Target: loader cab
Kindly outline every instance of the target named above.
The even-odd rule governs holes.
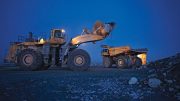
[[[51,32],[50,43],[53,44],[65,44],[65,30],[63,29],[52,29]]]

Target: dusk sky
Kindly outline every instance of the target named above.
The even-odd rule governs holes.
[[[37,36],[42,37],[49,37],[51,28],[61,28],[65,29],[69,40],[74,37],[80,34],[83,28],[87,28],[91,30],[94,23],[98,20],[105,22],[113,21],[116,23],[116,27],[108,38],[95,44],[90,43],[81,45],[81,47],[89,52],[94,62],[101,62],[101,49],[100,45],[105,44],[112,46],[124,46],[129,45],[133,48],[148,48],[148,61],[156,60],[162,58],[173,55],[180,52],[180,0],[1,0],[0,5],[0,35],[1,41],[0,53],[1,61],[5,54],[8,49],[9,42],[17,40],[18,35],[22,34],[26,34],[31,31]]]

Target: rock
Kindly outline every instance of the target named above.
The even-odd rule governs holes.
[[[147,72],[152,73],[156,72],[155,71],[154,69],[151,69]]]
[[[152,75],[148,75],[148,78],[157,77],[157,74],[150,74]]]
[[[131,78],[128,83],[129,83],[129,85],[133,84],[137,84],[138,80],[136,77],[131,77]]]
[[[176,89],[180,89],[180,86],[176,85],[175,87]]]
[[[177,93],[175,97],[178,99],[176,100],[180,100],[180,93]]]
[[[150,78],[148,81],[148,85],[153,88],[156,88],[160,86],[161,82],[159,79],[155,78]]]
[[[168,74],[164,73],[162,74],[165,76]]]
[[[173,80],[165,80],[166,82],[170,84],[173,83]]]
[[[43,83],[47,83],[47,81],[43,81]]]
[[[173,62],[169,62],[168,65],[171,66],[173,65]]]
[[[138,98],[141,100],[145,98],[142,96]]]
[[[174,88],[169,88],[169,91],[174,91]]]
[[[138,99],[139,98],[139,94],[133,91],[128,95],[134,99]]]
[[[165,58],[159,60],[153,61],[148,64],[148,67],[162,68],[168,68],[175,67],[173,66],[180,63],[180,56],[179,55],[180,53],[179,53],[177,54],[176,55]]]
[[[138,70],[147,68],[147,66],[145,65],[140,66],[138,69],[137,67]]]
[[[151,94],[152,92],[149,90],[145,92],[147,92],[147,93]]]

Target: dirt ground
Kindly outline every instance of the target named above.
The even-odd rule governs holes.
[[[152,88],[141,82],[147,78],[149,72],[149,68],[135,69],[122,69],[112,68],[92,67],[86,71],[71,71],[58,68],[48,69],[50,70],[36,71],[21,71],[16,67],[0,67],[0,101],[65,101],[122,101],[128,101],[126,100],[137,101],[141,100],[148,101],[174,101],[179,100],[170,94],[160,89],[162,88]],[[137,83],[133,84],[128,83],[132,76],[138,79]]]

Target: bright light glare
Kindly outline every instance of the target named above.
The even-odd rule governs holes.
[[[63,32],[61,33],[65,33],[65,30],[64,29],[60,30]]]
[[[142,64],[145,65],[146,63],[147,54],[143,53],[136,56],[138,57],[142,60]]]
[[[39,42],[42,44],[46,42],[45,41],[42,37]]]

